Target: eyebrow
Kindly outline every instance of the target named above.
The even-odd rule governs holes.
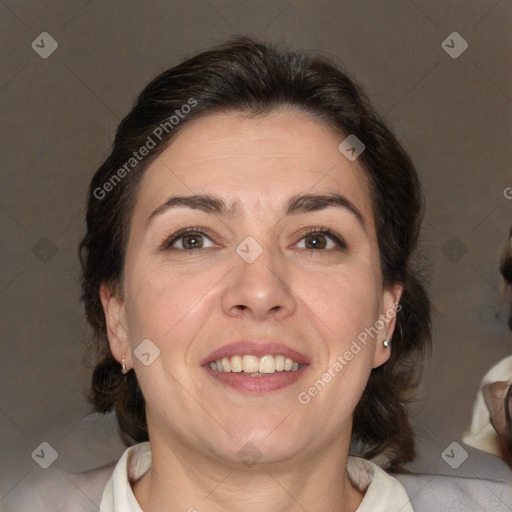
[[[346,210],[353,214],[361,225],[364,231],[367,231],[366,225],[364,217],[360,211],[351,201],[341,194],[335,193],[328,194],[300,194],[293,196],[289,199],[285,208],[285,215],[290,215],[309,212],[319,211],[331,207],[338,207]],[[173,208],[178,207],[185,207],[202,211],[209,214],[221,215],[230,218],[235,217],[238,213],[238,200],[234,201],[228,206],[222,198],[210,195],[191,195],[189,196],[178,196],[170,197],[167,201],[156,208],[149,217],[146,224],[146,229],[156,217]]]

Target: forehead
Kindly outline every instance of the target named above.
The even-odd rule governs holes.
[[[370,222],[372,216],[369,186],[365,173],[357,161],[350,161],[341,154],[338,147],[344,136],[337,133],[325,123],[300,110],[282,109],[262,116],[250,116],[244,113],[215,113],[198,118],[184,126],[171,143],[147,169],[140,185],[136,208],[136,212],[149,215],[148,210],[164,202],[169,195],[211,193],[223,196],[228,204],[236,203],[238,212],[243,213],[252,209],[274,209],[292,195],[298,193],[318,194],[332,192],[342,193],[355,203]]]

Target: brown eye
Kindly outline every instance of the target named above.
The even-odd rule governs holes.
[[[322,234],[310,234],[305,237],[306,241],[306,245],[305,243],[307,249],[325,249],[327,245],[326,237]]]
[[[346,244],[343,239],[328,229],[315,229],[306,234],[301,240],[305,241],[303,248],[307,250],[320,250],[342,248],[346,248]]]
[[[191,252],[193,251],[215,246],[209,237],[202,231],[195,229],[183,229],[172,235],[162,244],[161,248],[162,250],[185,251]],[[205,247],[205,239],[210,241],[211,245]]]
[[[197,234],[189,234],[181,237],[182,243],[183,248],[187,249],[191,249],[202,248],[203,244],[202,236]]]

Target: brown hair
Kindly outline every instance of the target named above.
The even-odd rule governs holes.
[[[392,342],[391,356],[387,363],[373,370],[363,395],[354,413],[353,440],[358,442],[361,455],[370,458],[383,452],[388,456],[390,470],[414,457],[414,435],[408,419],[405,403],[410,397],[409,391],[418,383],[423,353],[431,346],[430,302],[420,275],[411,262],[417,244],[423,215],[424,201],[416,171],[408,155],[371,106],[364,90],[331,60],[320,56],[311,57],[300,51],[291,51],[247,37],[239,37],[193,57],[164,72],[151,81],[139,95],[133,108],[120,123],[110,155],[93,176],[89,190],[87,208],[87,231],[79,247],[82,270],[82,295],[88,320],[94,329],[95,365],[89,398],[97,411],[105,413],[115,409],[120,434],[126,446],[148,440],[144,400],[133,370],[123,375],[120,366],[111,353],[106,332],[105,318],[99,296],[100,285],[107,282],[113,290],[122,283],[125,249],[139,180],[147,167],[169,144],[176,133],[192,120],[212,112],[243,112],[256,115],[268,113],[281,106],[296,107],[324,121],[343,138],[353,133],[366,146],[359,158],[370,184],[384,286],[403,283],[403,292]],[[151,140],[156,144],[140,162],[134,160],[134,154]]]
[[[500,261],[500,272],[507,283],[508,284],[512,284],[512,227],[505,243],[502,250]]]
[[[507,239],[503,247],[500,260],[500,271],[507,285],[512,285],[512,228],[511,228]],[[510,331],[512,332],[512,304],[511,309],[508,320],[508,326]]]

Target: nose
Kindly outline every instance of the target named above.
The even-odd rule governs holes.
[[[281,320],[293,314],[297,306],[297,298],[292,289],[290,281],[290,270],[286,268],[286,263],[266,247],[255,260],[249,263],[240,258],[240,261],[228,275],[229,283],[224,293],[222,300],[223,309],[227,315],[237,317],[249,317],[258,321],[273,318],[277,320]]]

